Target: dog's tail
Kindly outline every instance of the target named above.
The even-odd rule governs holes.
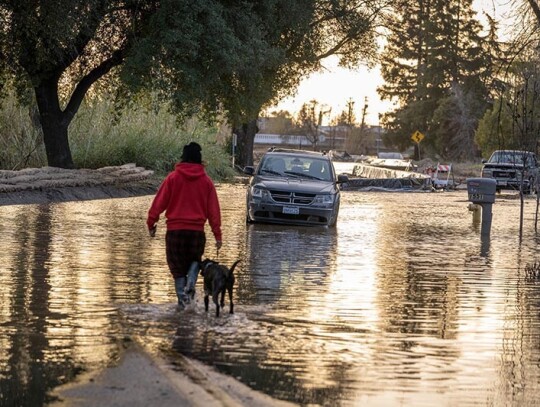
[[[238,260],[234,263],[233,264],[230,268],[230,274],[232,275],[236,266],[238,266],[236,265],[242,261],[240,259]]]

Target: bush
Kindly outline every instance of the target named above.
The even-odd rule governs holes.
[[[27,106],[21,105],[17,100],[14,93],[8,90],[4,97],[0,101],[0,169],[16,170],[27,167],[40,167],[46,165],[46,157],[43,142],[42,132],[37,119],[37,112]]]
[[[163,104],[156,106],[152,101],[145,103],[141,100],[119,111],[115,107],[113,102],[107,99],[99,99],[82,105],[69,128],[70,146],[75,166],[79,168],[96,168],[133,163],[154,171],[161,176],[168,173],[180,159],[183,146],[191,141],[197,141],[203,147],[203,157],[208,173],[213,179],[222,180],[234,175],[229,156],[222,146],[217,143],[217,128],[211,127],[195,119],[191,119],[187,123],[179,124],[176,118]],[[32,127],[30,117],[23,107],[16,103],[11,95],[8,101],[4,101],[0,115],[0,140],[1,144],[0,167],[7,169],[18,169],[28,166],[46,166],[43,142],[40,129]]]
[[[233,175],[233,171],[229,162],[229,158],[221,146],[217,144],[217,129],[203,124],[194,118],[183,124],[178,124],[175,116],[169,112],[166,106],[146,107],[140,104],[125,109],[117,114],[111,102],[102,101],[82,107],[70,129],[70,140],[74,162],[78,167],[95,168],[111,165],[119,165],[132,162],[161,174],[165,174],[172,170],[181,157],[183,146],[191,141],[197,141],[203,147],[203,159],[207,166],[207,171],[212,178],[223,179]]]

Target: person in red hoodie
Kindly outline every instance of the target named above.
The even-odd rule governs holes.
[[[168,175],[160,186],[148,212],[147,225],[151,237],[155,236],[158,221],[161,214],[165,212],[167,229],[166,236],[166,256],[169,269],[174,279],[179,308],[184,308],[184,304],[188,299],[184,292],[188,272],[193,262],[200,262],[205,249],[206,239],[204,227],[208,219],[213,234],[215,238],[217,251],[222,247],[221,218],[220,207],[215,187],[211,179],[206,173],[202,162],[201,147],[198,143],[192,142],[184,146],[180,164],[176,164],[175,170]]]

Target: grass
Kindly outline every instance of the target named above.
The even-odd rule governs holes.
[[[159,175],[163,175],[174,169],[174,164],[180,160],[183,146],[191,141],[197,141],[203,147],[203,158],[208,173],[214,180],[224,180],[234,175],[231,165],[231,159],[218,139],[222,137],[218,128],[209,126],[195,119],[179,124],[175,116],[169,112],[166,106],[151,104],[134,104],[118,112],[111,101],[104,99],[83,104],[69,128],[70,146],[76,168],[96,168],[133,163],[154,171]],[[12,94],[0,103],[0,168],[14,170],[30,167],[41,167],[47,165],[40,127],[32,124],[27,107],[20,105]]]
[[[0,169],[15,170],[27,167],[40,167],[46,165],[46,160],[41,131],[36,125],[36,111],[20,104],[13,93],[8,93],[5,98],[0,99]]]

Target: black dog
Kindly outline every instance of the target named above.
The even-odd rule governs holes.
[[[201,274],[204,278],[204,288],[205,294],[204,299],[205,307],[205,311],[208,312],[209,304],[209,296],[212,295],[212,299],[216,306],[216,317],[219,317],[220,309],[224,307],[224,302],[225,292],[227,291],[229,295],[230,309],[230,314],[234,314],[233,295],[233,289],[235,278],[233,273],[236,266],[241,260],[236,261],[229,270],[229,268],[214,261],[206,258],[200,265],[201,269]],[[218,303],[218,297],[220,293],[221,295],[220,303]]]

